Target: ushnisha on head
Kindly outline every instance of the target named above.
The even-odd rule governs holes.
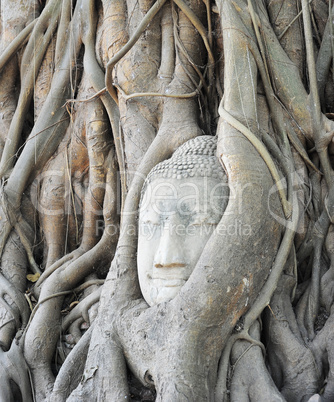
[[[176,150],[170,159],[164,161],[156,165],[150,172],[145,181],[142,191],[142,197],[148,184],[153,180],[158,178],[173,179],[179,180],[194,177],[210,177],[227,182],[227,178],[225,172],[216,156],[217,138],[210,136],[201,136],[190,140],[185,143]]]
[[[229,192],[226,175],[216,155],[216,137],[208,136],[201,136],[190,140],[177,149],[171,158],[155,166],[148,175],[143,187],[139,215],[138,257],[137,257],[139,281],[143,296],[150,306],[173,299],[179,292],[181,288],[189,278],[207,242],[220,220],[227,205]]]

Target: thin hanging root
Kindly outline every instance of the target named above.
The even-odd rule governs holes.
[[[78,241],[79,236],[78,232],[79,230],[78,219],[75,204],[74,193],[72,184],[72,180],[71,176],[70,167],[68,159],[67,149],[66,147],[65,154],[66,171],[67,173],[69,186],[70,188],[71,199],[73,212],[74,213],[76,232],[76,241]]]
[[[135,93],[128,95],[124,92],[118,84],[114,84],[114,88],[115,87],[121,92],[123,97],[124,97],[125,101],[127,101],[134,98],[143,97],[161,97],[172,98],[185,99],[192,98],[199,95],[200,93],[200,89],[202,85],[202,81],[200,81],[200,83],[195,91],[185,94],[173,94],[153,93],[149,92],[145,93],[146,92],[140,93]]]
[[[213,45],[212,24],[211,9],[211,4],[210,0],[203,0],[206,7],[207,16],[208,32],[208,33],[209,46],[212,51]],[[216,67],[215,62],[212,66],[211,63],[208,67],[208,79],[209,83],[214,82],[215,82],[214,71]],[[212,98],[212,92],[213,86],[211,85],[213,84],[209,85],[210,89],[209,94],[210,98]]]
[[[209,45],[212,50],[213,41],[212,30],[212,24],[211,11],[211,7],[210,0],[203,0],[204,3],[206,7],[207,16],[208,30],[208,35]]]
[[[248,330],[253,323],[269,303],[276,288],[289,255],[297,228],[299,219],[299,210],[297,197],[292,194],[292,184],[288,177],[288,190],[293,198],[291,201],[293,207],[292,210],[292,215],[290,223],[286,228],[271,271],[267,280],[261,291],[260,295],[245,316],[244,324],[244,328]]]
[[[57,148],[65,133],[67,125],[65,121],[48,130],[42,135],[36,136],[34,141],[28,141],[20,154],[10,175],[5,189],[6,193],[11,199],[14,208],[18,209],[20,206],[22,195],[29,181],[33,178],[36,171],[42,167],[50,158]],[[70,60],[77,58],[82,44],[80,37],[80,33],[78,29],[73,29],[72,34],[64,46],[64,53],[53,76],[51,87],[29,137],[32,138],[40,131],[64,118],[65,113],[61,106],[70,96],[70,89],[68,85],[73,65]],[[71,22],[71,26],[77,26],[79,17],[80,17],[78,7],[74,10],[73,18]]]
[[[68,35],[68,28],[70,24],[71,19],[72,7],[73,0],[66,0],[64,1],[63,2],[61,12],[59,24],[57,32],[56,44],[55,53],[55,59],[56,65],[58,60],[59,60],[64,49],[64,44]]]
[[[4,193],[4,195],[1,200],[2,208],[8,220],[5,224],[5,236],[0,240],[5,244],[10,233],[12,227],[14,227],[18,234],[27,254],[28,259],[31,270],[35,273],[42,273],[35,261],[33,256],[32,249],[29,238],[32,238],[33,231],[27,223],[19,212],[18,218]]]
[[[226,383],[230,355],[234,342],[239,339],[245,339],[253,343],[253,341],[248,332],[251,326],[260,315],[266,306],[268,306],[273,295],[277,287],[277,285],[282,273],[293,243],[293,241],[298,224],[299,216],[298,201],[296,196],[292,201],[293,205],[291,226],[286,228],[283,238],[278,251],[271,271],[268,278],[263,287],[259,296],[246,314],[244,318],[243,330],[239,333],[231,336],[226,344],[219,364],[217,385],[218,383],[219,385],[216,390],[216,394],[220,400],[224,400],[227,392]],[[293,184],[289,179],[287,185],[291,188]],[[293,192],[288,191],[290,195]]]
[[[2,306],[10,315],[14,321],[17,329],[20,328],[20,317],[18,312],[15,312],[11,305],[9,305],[1,296],[0,299],[0,306]],[[11,322],[12,320],[8,321]],[[4,323],[7,324],[8,322]]]
[[[62,325],[62,332],[65,333],[70,325],[79,318],[83,318],[85,322],[91,324],[89,321],[88,310],[96,303],[100,300],[101,290],[102,292],[102,285],[92,293],[79,302],[80,303],[72,309],[70,313],[64,318]]]
[[[317,119],[315,123],[320,123],[320,117],[321,113],[320,106],[320,101],[318,93],[315,62],[313,48],[313,39],[311,23],[310,16],[310,12],[307,0],[302,0],[302,9],[303,15],[305,36],[305,40],[307,56],[307,62],[308,70],[310,85],[310,92],[313,99],[311,107],[314,115],[313,117]]]
[[[302,11],[300,11],[292,20],[283,31],[278,37],[278,40],[282,40],[281,39],[290,28],[297,19],[302,15]],[[311,4],[313,0],[309,0],[309,4]]]
[[[253,56],[259,70],[268,100],[275,99],[290,117],[295,121],[293,117],[279,99],[274,93],[270,82],[267,75],[263,60],[257,48],[253,46],[248,46],[249,49]],[[316,171],[318,173],[322,176],[322,173],[312,162],[309,158],[307,153],[296,134],[292,130],[288,130],[287,134],[290,141],[306,164]],[[282,126],[281,125],[281,118],[277,118],[277,114],[273,110],[274,107],[273,102],[269,102],[269,106],[272,112],[273,119],[278,123],[278,127]],[[297,126],[299,125],[295,122]]]
[[[323,174],[314,164],[310,159],[304,147],[296,134],[293,130],[287,130],[287,135],[289,140],[300,156],[304,161],[307,165],[320,175],[322,176]],[[277,96],[273,95],[275,99],[294,122],[297,126],[299,125],[297,123],[291,114]],[[300,127],[297,127],[301,130],[302,131]]]
[[[241,360],[247,353],[252,347],[256,346],[260,346],[261,345],[257,345],[254,341],[256,340],[252,338],[252,342],[251,343],[245,351],[241,354],[233,365],[232,373],[231,377],[233,378],[235,370],[238,364]],[[261,342],[262,346],[263,348],[264,346]]]
[[[144,17],[134,33],[130,39],[124,47],[111,58],[107,65],[105,81],[107,90],[117,105],[118,101],[117,95],[113,86],[112,77],[112,72],[115,65],[118,61],[128,53],[138,40],[141,35],[155,16],[163,6],[167,0],[157,0]]]
[[[8,295],[12,300],[15,304],[20,312],[21,320],[21,325],[24,326],[27,324],[29,317],[29,309],[26,301],[25,298],[22,293],[17,290],[16,287],[1,274],[0,275],[0,298],[4,295]]]
[[[333,35],[334,35],[333,31],[333,27],[332,18],[333,18],[332,13],[332,0],[329,0],[329,13],[328,20],[331,22],[329,23],[330,29],[331,47],[332,53],[332,60],[333,66],[332,65],[333,82],[334,80],[334,43],[334,39]]]
[[[28,329],[29,326],[40,305],[54,298],[65,296],[71,294],[78,294],[84,290],[85,289],[92,285],[103,285],[104,281],[105,280],[91,280],[93,281],[88,281],[77,287],[75,289],[62,291],[52,294],[39,301],[38,302],[35,306],[29,318],[29,320],[26,328]],[[78,264],[79,265],[82,267],[83,264],[79,262],[79,264],[76,262],[79,260],[77,260],[73,262],[74,263],[76,268]],[[93,248],[98,250],[99,243]],[[89,262],[88,261],[87,266],[89,266]],[[86,253],[88,253],[92,250],[90,250]],[[100,241],[101,242],[102,238]]]
[[[266,55],[265,50],[261,36],[259,31],[259,27],[261,24],[259,17],[255,12],[253,7],[252,0],[248,0],[248,6],[253,25],[260,50],[266,73],[268,81],[270,82],[270,77],[268,67],[266,60]]]
[[[29,263],[31,269],[34,274],[38,273],[39,274],[43,273],[42,272],[39,268],[34,258],[31,245],[29,240],[22,225],[18,222],[14,224],[14,226],[20,238],[21,242],[25,249]]]
[[[196,15],[186,3],[182,0],[173,0],[176,5],[178,6],[191,22],[197,30],[201,36],[207,50],[209,59],[209,63],[212,67],[214,64],[214,58],[208,39],[205,27]]]
[[[54,20],[57,20],[60,14],[61,10],[61,3],[57,0],[51,0],[47,2],[45,7],[38,18],[35,27],[23,53],[21,65],[21,75],[24,76],[26,67],[32,65],[35,59],[35,53],[36,45],[41,41],[50,25],[52,25]]]
[[[60,12],[60,5],[56,6],[50,22],[48,15],[44,16],[38,20],[32,36],[24,53],[22,63],[25,67],[25,70],[21,69],[21,74],[22,78],[21,89],[16,109],[10,125],[9,131],[7,135],[8,141],[6,141],[1,158],[0,165],[0,176],[4,176],[9,169],[13,167],[24,123],[22,117],[27,113],[33,94],[33,90],[36,78],[43,60],[46,51],[56,29],[58,23],[57,19]],[[35,40],[38,44],[38,48],[35,50]],[[29,63],[32,56],[34,56],[33,62]],[[44,34],[45,27],[47,28]]]
[[[289,130],[287,133],[289,140],[298,153],[302,158],[306,164],[320,175],[322,176],[323,174],[313,163],[309,158],[306,151],[301,142],[295,133]]]
[[[22,46],[23,46],[27,38],[30,34],[38,20],[38,18],[36,18],[36,19],[26,26],[19,34],[7,47],[3,52],[0,57],[0,71],[16,53],[20,48]]]
[[[157,1],[146,14],[133,35],[124,47],[112,57],[112,59],[108,62],[106,70],[106,88],[113,99],[118,105],[118,100],[117,95],[114,89],[114,85],[112,81],[112,71],[116,63],[130,51],[154,17],[162,7],[167,0],[157,0]],[[210,65],[214,66],[214,58],[209,41],[208,40],[205,28],[194,12],[191,9],[183,0],[174,0],[174,1],[191,22],[198,31],[202,38],[208,53]],[[157,95],[144,95],[147,96],[166,96],[164,95]],[[98,92],[104,93],[104,88]],[[176,97],[182,98],[186,97],[182,95]]]
[[[67,107],[69,104],[76,103],[83,103],[91,101],[97,98],[106,93],[107,90],[105,86],[104,88],[103,88],[90,97],[86,99],[71,99],[67,100],[63,107]],[[115,84],[114,86],[116,86]]]
[[[75,345],[70,354],[63,364],[56,378],[53,390],[52,397],[56,400],[66,400],[70,393],[70,390],[73,385],[73,380],[77,375],[79,370],[80,376],[84,370],[84,364],[88,351],[90,341],[94,326],[90,326],[88,330],[82,336],[77,344]]]
[[[315,20],[314,13],[311,7],[309,7],[310,11],[310,14],[312,22],[313,30],[316,33],[314,34],[317,40],[319,47],[321,46],[321,42],[322,42],[319,32],[317,24]]]
[[[232,126],[239,131],[249,140],[259,153],[265,162],[270,172],[277,187],[279,195],[282,205],[285,217],[288,219],[291,217],[291,206],[286,197],[279,174],[275,165],[269,153],[261,141],[246,127],[229,113],[225,110],[221,101],[219,108],[219,112],[220,116]]]
[[[313,40],[310,12],[309,7],[308,0],[302,0],[302,5],[304,28],[305,35],[306,55],[310,87],[310,94],[309,105],[311,110],[313,126],[312,132],[315,145],[319,147],[318,152],[319,158],[323,168],[326,181],[329,188],[333,185],[333,172],[327,151],[327,146],[326,149],[320,146],[321,141],[323,138],[323,134],[321,129],[322,125],[322,118],[319,94],[317,80],[316,67],[314,55]]]
[[[199,68],[193,61],[184,45],[181,40],[178,31],[177,27],[178,25],[177,18],[177,14],[175,10],[175,7],[173,5],[172,10],[172,16],[174,23],[174,38],[175,42],[177,45],[177,49],[181,51],[192,67],[196,72],[206,92],[209,96],[209,92],[202,73]],[[180,58],[180,60],[185,71],[188,77],[193,83],[195,85],[197,85],[196,81],[193,78],[188,72],[187,68],[183,64],[181,60]],[[210,63],[210,69],[212,69],[212,65]]]
[[[29,296],[26,292],[24,295],[28,304],[29,304],[30,311],[32,312],[33,310],[33,306]]]
[[[307,338],[312,340],[315,336],[314,329],[314,323],[319,311],[320,303],[320,291],[321,269],[321,260],[323,246],[330,223],[330,217],[325,207],[315,225],[313,231],[314,231],[313,252],[312,273],[311,282],[309,286],[309,293],[307,299],[307,307],[304,311],[304,318],[303,322],[307,331]]]

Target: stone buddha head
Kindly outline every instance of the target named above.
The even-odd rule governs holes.
[[[176,150],[171,158],[155,166],[148,175],[143,187],[139,213],[139,229],[137,263],[140,287],[144,298],[150,306],[173,299],[179,292],[181,288],[189,278],[207,242],[221,218],[227,205],[229,193],[227,183],[227,177],[216,156],[216,138],[211,136],[200,136],[188,141]]]

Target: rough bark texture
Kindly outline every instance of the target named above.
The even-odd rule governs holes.
[[[12,1],[0,2],[0,169],[1,181],[0,230],[0,399],[6,401],[117,401],[125,398],[137,401],[331,401],[334,397],[334,348],[333,337],[334,263],[333,82],[333,6],[331,1],[247,0],[156,0],[80,0]],[[150,170],[188,140],[203,134],[217,136],[217,155],[228,178],[230,197],[224,215],[207,243],[187,283],[173,300],[149,307],[141,295],[137,271],[138,208],[143,183]]]

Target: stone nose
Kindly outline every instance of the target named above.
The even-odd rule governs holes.
[[[182,245],[183,244],[182,237],[173,232],[171,225],[165,225],[162,231],[158,247],[155,254],[154,261],[154,268],[170,268],[185,267],[184,251]]]

